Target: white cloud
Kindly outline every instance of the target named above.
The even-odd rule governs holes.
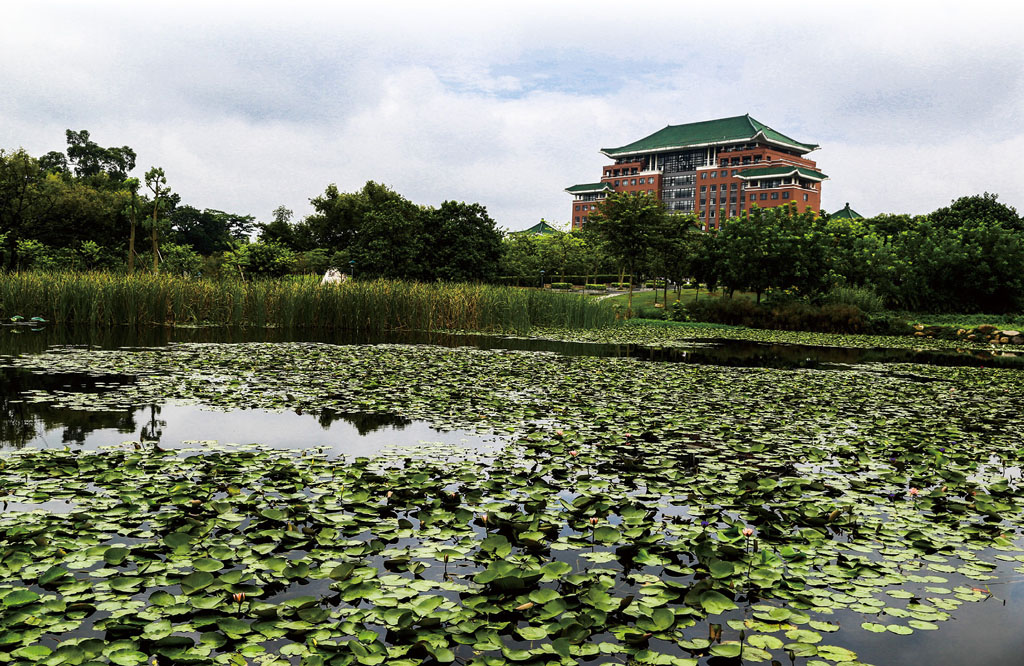
[[[801,2],[631,8],[609,2],[486,5],[471,3],[295,3],[78,3],[49,1],[12,5],[0,30],[0,148],[23,147],[36,154],[63,147],[63,129],[88,129],[101,145],[132,145],[139,154],[139,169],[163,165],[171,185],[189,203],[267,217],[281,203],[305,215],[308,201],[331,182],[352,191],[369,179],[383,181],[418,203],[435,204],[447,198],[481,202],[504,227],[524,228],[541,217],[564,221],[571,205],[564,186],[596,179],[605,160],[597,150],[637,139],[670,124],[748,113],[794,138],[823,145],[813,156],[831,178],[822,189],[827,210],[849,202],[862,213],[889,211],[925,212],[963,194],[996,190],[1006,202],[1024,210],[1024,187],[1012,176],[1024,135],[1024,62],[1018,45],[1024,19],[1006,6],[866,2],[842,7]]]

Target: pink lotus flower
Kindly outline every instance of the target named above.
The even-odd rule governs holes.
[[[745,537],[749,537],[753,535],[754,531],[752,528],[743,528],[742,533]]]
[[[915,497],[919,495],[919,491],[917,488],[911,487],[908,492],[911,496]]]
[[[578,451],[576,450],[570,450],[569,453],[569,455],[573,457],[577,457],[578,455]]]

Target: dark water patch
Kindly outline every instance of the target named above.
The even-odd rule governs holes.
[[[763,367],[781,369],[807,368],[837,370],[869,364],[915,364],[952,367],[1024,368],[1024,356],[1011,351],[969,349],[857,348],[739,340],[724,338],[683,339],[670,346],[571,341],[483,334],[462,334],[422,331],[365,332],[340,330],[258,328],[160,328],[132,329],[124,327],[101,330],[49,327],[40,331],[18,335],[0,335],[0,356],[41,353],[56,345],[80,345],[88,348],[109,349],[130,347],[149,348],[185,343],[311,342],[345,345],[403,344],[551,353],[569,356],[585,356],[607,358],[633,358],[647,361],[735,367]]]

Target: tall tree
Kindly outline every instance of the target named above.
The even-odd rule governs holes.
[[[158,217],[161,203],[169,194],[166,177],[162,168],[152,167],[145,175],[145,181],[147,186],[153,194],[153,205],[151,227],[151,232],[153,272],[159,272],[159,246]]]
[[[129,191],[131,196],[129,208],[130,233],[127,260],[128,272],[134,273],[136,251],[135,250],[135,244],[137,224],[137,214],[138,210],[137,201],[138,190],[140,186],[140,181],[135,177],[125,179],[125,185]]]
[[[646,193],[622,193],[612,194],[590,218],[589,224],[603,240],[609,252],[620,260],[630,273],[631,277],[626,316],[631,318],[633,289],[637,271],[641,266],[654,242],[655,236],[665,223],[664,219],[667,214],[664,204],[654,196]]]

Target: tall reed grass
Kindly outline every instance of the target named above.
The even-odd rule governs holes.
[[[25,272],[0,275],[0,316],[41,316],[54,323],[104,327],[124,325],[133,327],[171,325],[314,327],[375,331],[396,330],[467,330],[523,333],[536,326],[591,328],[611,324],[615,318],[611,306],[583,296],[509,287],[462,283],[423,283],[385,280],[352,281],[339,285],[321,285],[318,278],[270,280],[245,282],[146,274],[131,275],[96,272]]]

